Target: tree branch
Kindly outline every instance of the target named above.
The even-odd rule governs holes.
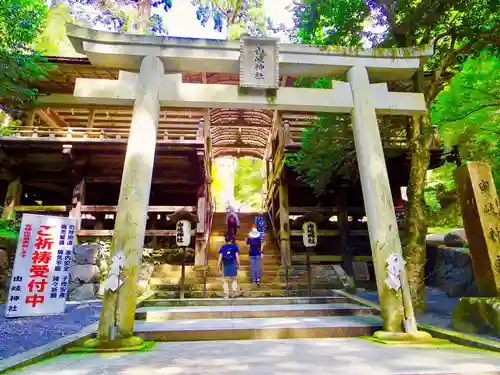
[[[233,13],[231,17],[230,22],[228,26],[232,25],[235,23],[237,15],[241,7],[242,3],[243,0],[236,0],[236,1]]]
[[[468,111],[464,114],[458,117],[441,121],[441,123],[447,123],[459,121],[464,119],[472,114],[481,110],[485,108],[494,107],[499,107],[500,109],[500,102],[496,103],[485,104]]]

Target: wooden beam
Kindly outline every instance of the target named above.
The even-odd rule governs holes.
[[[280,236],[280,244],[282,260],[282,265],[289,267],[291,263],[290,260],[290,229],[288,209],[288,188],[284,179],[279,182],[279,210],[280,230],[279,228]]]
[[[340,231],[338,230],[318,230],[318,236],[333,237],[338,236],[340,235]],[[368,236],[368,230],[349,230],[349,236]],[[291,236],[302,236],[302,230],[292,230],[291,232]]]
[[[36,114],[35,110],[33,109],[29,110],[28,110],[26,114],[26,120],[25,125],[29,127],[33,127],[34,125]]]
[[[60,123],[59,123],[55,120],[45,111],[41,109],[38,109],[37,108],[36,113],[40,118],[43,121],[48,125],[53,127],[57,128],[61,127]],[[48,111],[50,108],[45,109]]]
[[[39,137],[27,136],[23,137],[1,136],[0,139],[2,142],[23,143],[31,143],[35,141],[42,143],[51,143],[76,144],[80,143],[91,144],[127,144],[128,140],[127,138],[71,138],[70,139],[63,137],[59,138]],[[184,139],[186,140],[175,139],[163,140],[159,139],[156,145],[167,145],[171,147],[203,147],[203,142],[195,139]]]
[[[318,230],[317,232],[318,236],[333,237],[339,236],[340,235],[340,231],[338,230]],[[291,230],[291,236],[302,236],[302,230]]]
[[[196,206],[148,206],[148,212],[168,213],[173,212],[181,211],[183,210],[189,212],[196,212]],[[81,212],[117,212],[118,206],[106,206],[102,205],[96,206],[83,205],[81,208]]]
[[[54,110],[51,108],[47,108],[46,111],[48,115],[49,116],[57,123],[59,127],[67,127],[67,125],[63,118]]]
[[[185,190],[191,191],[192,186],[198,185],[198,183],[190,180],[190,178],[187,174],[185,178],[155,178],[151,181],[153,185],[174,185],[178,186],[180,191]],[[87,178],[87,183],[101,183],[116,184],[121,183],[121,177],[117,176],[97,176],[93,177],[91,176]],[[190,166],[191,168],[194,166]]]
[[[2,215],[2,220],[10,220],[14,218],[14,211],[16,210],[16,206],[19,202],[21,194],[22,188],[19,176],[17,178],[9,182],[3,210]]]
[[[338,208],[336,207],[309,207],[305,206],[303,207],[291,206],[289,209],[290,214],[304,214],[308,212],[323,213],[334,214],[338,212]],[[348,212],[355,212],[359,213],[360,212],[364,212],[364,208],[362,207],[347,207],[346,210]]]
[[[95,126],[94,125],[96,114],[96,110],[93,108],[92,107],[89,111],[87,127],[90,129],[91,129]]]
[[[16,212],[68,212],[68,206],[61,205],[59,206],[28,206],[24,205],[22,206],[20,205],[15,207]]]
[[[341,263],[343,260],[343,256],[335,255],[311,255],[310,258],[311,262],[316,263],[324,262],[329,263],[327,262],[336,263]],[[354,256],[353,259],[354,261],[363,262],[372,262],[373,260],[372,256]],[[298,254],[292,256],[292,261],[297,262],[304,261],[306,258],[306,254]]]
[[[77,218],[77,230],[79,230],[81,225],[81,208],[84,203],[85,199],[85,178],[82,178],[82,180],[76,184],[75,184],[72,195],[72,200],[71,205],[72,207],[69,213],[69,218]]]
[[[81,230],[77,233],[79,237],[92,237],[113,236],[114,230]],[[176,236],[176,230],[145,230],[145,237],[166,236]],[[191,230],[191,236],[195,236],[195,230]]]

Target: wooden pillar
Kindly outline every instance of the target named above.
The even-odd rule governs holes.
[[[206,228],[206,222],[207,214],[206,210],[207,206],[206,198],[207,192],[207,188],[204,183],[198,190],[198,202],[197,209],[198,221],[196,230],[195,243],[195,255],[194,266],[197,267],[205,266],[205,262],[206,256],[205,252],[206,250],[205,241],[205,233],[208,228]]]
[[[72,200],[71,205],[72,207],[69,213],[69,218],[77,218],[77,231],[80,230],[82,217],[81,216],[81,206],[84,205],[85,197],[85,176],[81,181],[75,184],[72,195]]]
[[[282,259],[282,265],[291,266],[290,245],[290,234],[289,217],[288,194],[288,187],[286,182],[283,177],[279,182],[279,209],[280,229],[279,234]]]
[[[195,237],[195,254],[194,265],[196,268],[205,267],[206,265],[206,258],[207,260],[206,253],[206,242],[203,234],[197,234]]]
[[[349,246],[349,237],[348,230],[349,232],[348,218],[347,205],[348,191],[346,186],[341,186],[338,192],[337,197],[337,210],[338,226],[340,231],[340,235],[342,250],[343,261],[342,263],[344,271],[350,276],[354,276],[353,262],[354,258],[352,252],[352,250]]]
[[[153,230],[157,229],[158,213],[155,213],[153,212],[148,214],[148,219],[150,222],[151,223],[150,228]],[[153,236],[151,240],[151,244],[152,248],[156,249],[158,246],[158,236]]]
[[[105,290],[97,338],[87,343],[87,346],[110,347],[136,346],[142,343],[141,339],[132,336],[135,318],[137,279],[144,245],[145,233],[155,154],[160,108],[159,95],[164,69],[163,60],[154,56],[145,56],[142,61],[137,82],[136,95],[130,129],[124,165],[118,205],[110,256],[110,269],[115,269],[119,266],[123,284],[116,290],[111,289]]]
[[[500,204],[490,166],[484,163],[473,162],[460,167],[455,172],[455,180],[460,200],[464,225],[470,252],[476,282],[481,296],[487,297],[500,296]]]
[[[5,200],[4,207],[2,214],[2,219],[6,220],[10,220],[14,219],[15,206],[19,204],[20,199],[22,190],[22,186],[20,181],[20,177],[17,178],[9,182],[8,188]]]
[[[26,112],[26,118],[25,122],[26,126],[31,127],[35,126],[34,125],[36,113],[34,109],[31,109]]]
[[[89,112],[87,126],[90,130],[91,129],[94,127],[95,117],[96,112],[95,108],[91,108],[90,110],[89,108]]]

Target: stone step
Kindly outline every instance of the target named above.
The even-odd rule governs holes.
[[[285,289],[286,285],[286,281],[276,278],[262,278],[260,287],[253,284],[249,277],[237,277],[239,288],[256,290],[261,289]],[[158,278],[152,278],[149,283],[154,290],[179,290],[180,286],[180,282],[178,279]],[[203,279],[190,279],[185,281],[184,285],[186,290],[202,290],[205,283]],[[206,284],[208,290],[218,289],[222,288],[223,280],[221,277],[207,277]],[[302,289],[306,290],[308,287],[307,279],[303,281],[289,281],[288,286],[292,289]],[[313,289],[331,289],[332,285],[329,283],[313,283],[312,285]]]
[[[155,271],[152,276],[155,278],[161,278],[170,279],[176,282],[180,282],[181,274],[180,272],[172,273],[167,273],[160,271]],[[261,271],[262,278],[273,279],[281,278],[284,281],[284,277],[279,275],[278,271],[273,269],[265,269]],[[238,278],[248,278],[249,280],[251,274],[250,267],[243,267],[238,270]],[[186,274],[185,279],[188,280],[198,280],[203,283],[203,271],[199,271],[199,275],[193,274],[195,273]],[[207,270],[207,277],[220,278],[222,274],[213,266]]]
[[[243,282],[238,282],[238,287],[244,291],[251,290],[256,290],[254,291],[263,290],[261,291],[270,290],[280,290],[285,288],[285,283],[262,283],[258,286],[247,280]],[[154,291],[180,291],[180,284],[156,284],[151,284],[151,289]],[[206,286],[207,290],[214,291],[222,290],[223,282],[221,279],[216,281],[207,282]],[[194,284],[185,284],[185,290],[195,291],[198,290],[203,290],[205,284],[201,283]],[[306,286],[302,289],[307,289],[307,284]]]
[[[220,306],[243,305],[271,305],[275,304],[280,305],[289,305],[298,304],[302,305],[309,304],[333,304],[352,303],[352,300],[346,297],[341,296],[316,297],[311,298],[307,297],[295,297],[273,298],[238,298],[234,299],[216,298],[200,298],[169,299],[151,298],[141,302],[140,307],[162,306],[166,306],[170,307],[175,306]]]
[[[324,304],[264,305],[242,305],[208,306],[168,307],[141,307],[136,310],[135,319],[143,321],[159,321],[189,319],[227,319],[283,317],[303,317],[332,316],[378,316],[378,310],[352,303],[344,304]]]
[[[262,287],[254,290],[242,290],[241,295],[244,299],[249,298],[283,297],[289,296],[290,297],[308,297],[310,292],[306,289],[289,289],[288,292],[283,289],[274,290],[270,289],[263,289]],[[180,298],[180,291],[173,291],[155,290],[154,292],[155,298],[164,299],[171,299]],[[203,294],[203,290],[185,290],[184,298],[204,298]],[[207,287],[207,298],[222,298],[224,295],[221,284],[220,289],[210,290]],[[312,289],[312,296],[332,296],[332,290],[330,289]]]
[[[134,329],[134,334],[148,341],[192,341],[225,340],[280,339],[347,337],[369,336],[382,327],[382,322],[379,317],[371,316],[329,316],[324,317],[268,318],[228,319],[194,319],[183,322],[178,320],[170,321],[148,322],[136,321]]]

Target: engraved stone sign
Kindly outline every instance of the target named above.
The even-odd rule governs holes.
[[[500,296],[500,204],[489,165],[482,163],[469,163],[455,170],[455,180],[460,199],[465,230],[469,246],[475,277],[479,291],[482,296]]]
[[[240,87],[262,89],[277,89],[279,86],[279,63],[278,38],[265,38],[241,37],[240,66]]]

